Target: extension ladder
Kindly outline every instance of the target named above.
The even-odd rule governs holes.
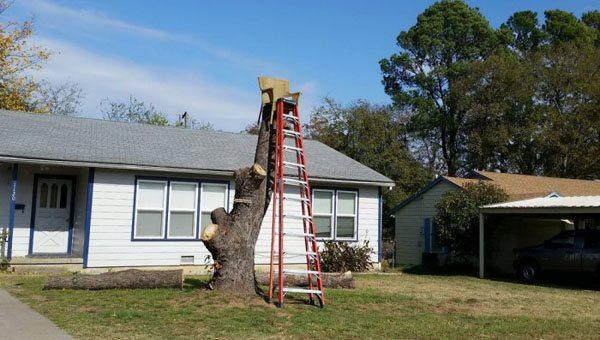
[[[275,155],[275,166],[273,188],[273,207],[270,264],[269,299],[272,299],[277,289],[277,306],[283,307],[285,295],[289,293],[304,293],[308,295],[310,303],[315,304],[315,297],[322,309],[324,305],[324,293],[322,283],[322,275],[312,208],[312,198],[307,167],[299,112],[297,102],[286,99],[279,99],[276,103],[274,121],[276,132]],[[304,238],[305,252],[287,252],[285,246],[285,242],[294,238]],[[306,269],[297,269],[287,268],[285,262],[287,256],[300,256],[306,258]],[[286,286],[286,275],[305,276],[308,282],[307,288]],[[288,221],[302,221],[303,232],[286,232],[284,226]],[[299,204],[301,214],[285,213],[284,208],[286,201],[288,209],[293,204]],[[286,192],[286,186],[292,186],[299,189],[299,196],[293,196]],[[275,266],[277,266],[277,275],[275,275]]]

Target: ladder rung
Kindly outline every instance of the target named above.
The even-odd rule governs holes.
[[[285,135],[291,136],[294,137],[299,137],[300,135],[300,133],[299,132],[287,129],[284,129],[283,131]]]
[[[285,214],[283,215],[284,219],[286,217],[296,219],[312,219],[312,217],[308,215],[301,215],[289,214]]]
[[[302,288],[288,287],[284,287],[282,290],[283,292],[288,293],[298,293],[317,294],[317,295],[321,294],[321,291],[319,290],[314,290]]]
[[[302,152],[302,149],[297,147],[288,145],[284,145],[283,147],[285,151],[286,150],[298,152]]]
[[[321,273],[318,271],[302,269],[283,269],[283,273],[285,274],[300,275],[305,275],[309,274],[314,275],[318,275]]]
[[[307,198],[295,197],[285,197],[284,195],[284,199],[286,200],[300,202],[309,202],[311,201]]]
[[[293,167],[305,168],[305,165],[297,163],[286,161],[283,162],[284,166]]]
[[[296,117],[293,115],[288,114],[284,114],[283,117],[286,119],[295,121],[295,122],[299,121],[298,117]]]
[[[289,178],[283,178],[283,182],[286,184],[306,186],[307,184],[307,182],[306,181]]]
[[[307,251],[309,252],[284,252],[284,255],[293,256],[315,256],[318,254],[315,252]]]
[[[284,232],[283,234],[284,236],[295,237],[300,237],[304,238],[305,237],[309,237],[313,238],[316,237],[312,234],[308,233],[290,233]]]

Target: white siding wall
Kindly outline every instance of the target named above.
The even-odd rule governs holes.
[[[186,241],[131,241],[135,178],[136,175],[161,176],[161,174],[140,173],[97,169],[95,173],[88,259],[88,267],[137,266],[157,266],[180,265],[181,256],[194,256],[196,265],[203,265],[209,253],[200,240]],[[370,246],[374,249],[373,262],[378,262],[378,189],[374,187],[359,187],[359,194],[359,241],[369,240]],[[256,264],[268,264],[271,238],[271,221],[272,211],[270,207],[266,214],[258,240],[256,250]],[[294,248],[299,251],[304,249],[303,239],[298,239],[286,244],[286,249]],[[231,180],[230,185],[229,209],[233,207],[234,184]],[[290,223],[285,230],[301,229],[301,223]],[[178,178],[186,178],[181,175],[172,175]],[[285,212],[291,212],[290,208]]]
[[[423,234],[423,225],[425,217],[433,219],[436,213],[435,204],[445,192],[458,190],[456,186],[444,180],[427,191],[399,210],[395,212],[395,231],[396,263],[401,264],[421,264],[422,258],[422,252],[424,239]]]
[[[82,251],[84,218],[85,212],[85,194],[87,179],[87,169],[70,167],[57,167],[41,166],[21,164],[19,167],[17,183],[16,203],[25,205],[25,211],[15,210],[15,224],[14,228],[12,252],[13,257],[24,256],[28,254],[31,218],[34,175],[39,174],[64,175],[72,175],[76,176],[76,190],[73,239],[73,247],[72,251],[74,255],[81,255]],[[9,185],[11,178],[11,164],[0,164],[0,226],[8,226],[9,212]]]

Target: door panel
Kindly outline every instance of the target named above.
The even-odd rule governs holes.
[[[38,181],[36,207],[34,222],[33,253],[67,253],[69,248],[69,240],[72,192],[73,188],[72,181],[67,179],[50,179],[40,178]]]
[[[545,243],[543,252],[541,253],[540,262],[541,268],[542,270],[563,271],[578,271],[581,267],[581,257],[580,253],[581,249],[580,244],[573,233],[564,233],[553,238]]]
[[[582,253],[582,270],[588,272],[595,272],[600,269],[600,231],[596,232],[591,232],[586,235],[586,239]]]

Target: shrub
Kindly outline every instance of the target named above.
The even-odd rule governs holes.
[[[362,272],[372,268],[370,261],[370,255],[374,252],[369,246],[368,241],[361,245],[352,246],[345,242],[326,241],[321,252],[320,253],[322,270],[325,272],[343,272],[347,271]]]
[[[434,218],[434,222],[436,226],[437,236],[441,244],[446,247],[454,260],[461,262],[469,262],[471,258],[477,254],[478,246],[479,207],[488,204],[492,204],[508,200],[507,194],[500,188],[495,185],[481,181],[475,184],[468,184],[461,190],[445,193],[436,205],[437,213]]]
[[[10,263],[5,255],[6,251],[6,246],[8,237],[8,233],[5,227],[0,232],[0,271],[5,271],[9,269],[10,265]]]

